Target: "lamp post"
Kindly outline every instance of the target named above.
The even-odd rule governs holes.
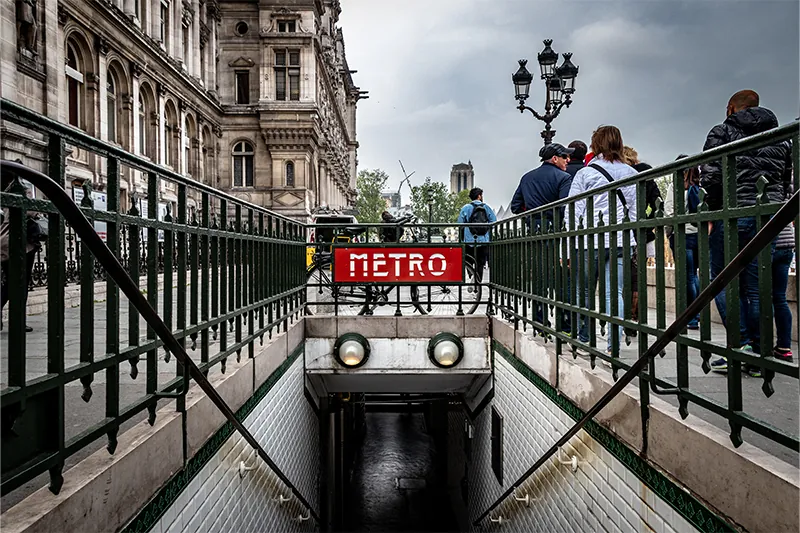
[[[560,113],[563,108],[570,106],[575,89],[575,82],[579,68],[571,62],[572,53],[563,53],[564,62],[557,68],[558,54],[551,48],[552,40],[547,38],[544,42],[545,48],[537,57],[541,72],[541,79],[545,80],[546,98],[544,116],[524,104],[528,97],[533,76],[526,68],[527,60],[523,59],[519,60],[519,70],[511,77],[515,86],[516,98],[519,102],[518,108],[522,114],[526,110],[530,111],[538,120],[545,122],[545,128],[541,133],[545,145],[551,143],[556,132],[551,127],[551,123]]]

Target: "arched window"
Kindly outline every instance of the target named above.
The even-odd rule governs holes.
[[[293,161],[287,161],[285,167],[285,178],[287,187],[295,187],[295,167]]]
[[[147,115],[147,111],[143,95],[140,92],[138,102],[138,110],[139,132],[139,154],[144,155],[150,155],[147,150],[148,132],[146,117]]]
[[[115,81],[112,72],[108,70],[107,75],[107,130],[108,140],[111,142],[118,142],[117,129],[118,102],[117,98]]]
[[[82,119],[82,107],[84,84],[84,75],[82,71],[82,66],[79,60],[79,55],[72,43],[67,43],[67,55],[65,69],[67,80],[68,106],[68,123],[75,127],[82,128],[84,122]]]
[[[253,147],[249,142],[241,141],[234,146],[233,153],[233,187],[253,187],[254,162],[254,152]]]

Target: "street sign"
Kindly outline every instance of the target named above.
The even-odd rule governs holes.
[[[463,247],[370,247],[347,246],[334,248],[334,283],[459,283],[463,281]]]

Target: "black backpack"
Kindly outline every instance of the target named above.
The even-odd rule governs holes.
[[[470,233],[474,236],[485,236],[489,231],[489,218],[484,204],[479,204],[474,206],[473,210],[469,218],[469,224],[474,225],[469,227]]]

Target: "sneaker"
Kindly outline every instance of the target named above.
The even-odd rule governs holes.
[[[774,358],[784,362],[793,362],[793,354],[791,350],[787,350],[775,347],[772,355]]]
[[[691,323],[687,325],[687,329],[690,330],[699,330],[699,324],[693,323]]]
[[[727,364],[727,360],[725,357],[721,357],[716,360],[710,363],[711,370],[717,372],[727,372],[728,365]]]
[[[742,370],[748,375],[755,378],[762,377],[761,368],[753,365],[745,364]]]

